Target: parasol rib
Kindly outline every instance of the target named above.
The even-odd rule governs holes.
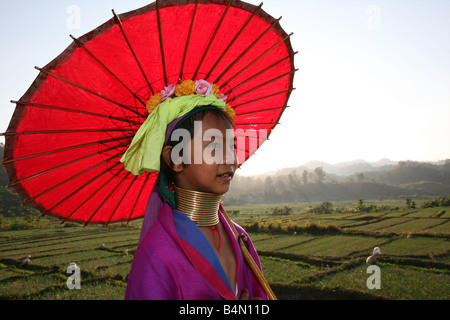
[[[70,36],[78,46],[84,50],[96,61],[109,73],[129,92],[145,107],[146,103],[139,98],[136,94],[123,83],[114,73],[91,52],[82,44],[80,40],[76,38],[72,35],[70,35]]]
[[[142,185],[140,190],[137,196],[136,201],[135,201],[133,206],[130,212],[130,214],[127,222],[128,224],[131,220],[132,215],[138,202],[137,200],[140,198],[145,186],[146,186],[148,180],[151,175],[149,174],[148,173],[143,184]]]
[[[113,175],[111,175],[111,177],[101,186],[96,188],[94,192],[87,197],[86,198],[80,205],[71,212],[68,216],[64,218],[63,222],[69,220],[72,215],[76,212],[86,203],[91,199],[101,190],[115,178],[117,177]],[[83,186],[70,195],[66,200],[72,196],[76,193],[80,191],[90,184],[93,181],[90,181]],[[101,174],[100,174],[92,180],[95,180],[99,178],[109,171],[104,170]],[[119,164],[121,162],[117,162],[116,164],[111,167],[113,168]],[[56,206],[51,209],[49,210],[53,210]],[[96,211],[99,211],[97,210],[101,207],[98,207]],[[86,226],[87,222],[85,225]]]
[[[244,151],[246,153],[246,157],[247,159],[251,156],[255,154],[256,154],[256,150],[255,150],[251,152],[248,151],[248,150],[240,148],[235,148],[238,150]],[[264,141],[260,144],[261,146]]]
[[[251,152],[248,151],[248,150],[240,148],[235,148],[238,150],[244,151],[245,155],[245,159],[247,159],[251,156],[255,155],[256,154],[256,150],[255,150]],[[242,166],[242,163],[241,164]]]
[[[184,52],[183,57],[180,73],[179,79],[181,82],[183,75],[184,71],[184,67],[186,59],[187,53],[189,46],[191,36],[195,19],[197,13],[198,3],[199,5],[199,0],[196,0],[193,14],[191,22],[190,29],[188,34],[188,38],[187,38]]]
[[[36,69],[45,74],[53,77],[64,82],[83,90],[94,95],[103,99],[119,106],[136,114],[142,117],[143,117],[143,115],[139,113],[139,112],[124,105],[109,98],[108,98],[101,94],[93,91],[75,83],[61,77],[53,73],[42,68],[36,67],[35,66]]]
[[[104,164],[105,164],[118,156],[123,152],[121,151],[107,159],[75,175],[68,179],[63,181],[52,187],[31,198],[30,198],[23,202],[20,206],[23,206],[31,202],[40,197],[62,185],[82,175]]]
[[[255,102],[269,98],[273,97],[277,95],[288,93],[296,89],[294,88],[292,89],[284,90],[280,92],[279,92],[269,95],[257,98],[257,99],[252,100],[241,103],[236,105],[232,107],[234,110],[241,106]]]
[[[272,79],[264,83],[246,91],[228,100],[228,102],[234,101],[234,100],[247,94],[262,87],[267,85],[284,77],[291,74],[292,74],[299,70],[297,69],[294,70],[289,72]]]
[[[245,67],[240,70],[233,76],[225,82],[229,83],[246,70],[265,56],[282,43],[283,43],[293,35],[293,33],[291,33],[291,34],[266,51],[257,58],[255,59]],[[293,57],[296,53],[292,54],[294,55],[289,54],[289,55],[270,66],[265,69],[259,73],[259,74],[271,68],[277,64],[280,63],[285,60]],[[248,81],[254,78],[254,77],[247,79],[247,81]],[[234,88],[225,94],[229,94]]]
[[[204,51],[196,70],[191,80],[195,80],[199,71],[200,68],[214,40],[223,22],[223,21],[227,14],[229,10],[232,0],[229,0],[226,8],[220,19],[218,24],[215,28],[211,38],[205,50]]]
[[[248,82],[252,80],[258,76],[269,70],[282,62],[290,58],[290,56],[288,56],[286,57],[281,59],[263,70],[262,70],[249,78],[248,78],[239,84],[230,89],[229,91],[224,94],[227,95]],[[232,80],[231,79],[227,81],[228,83]]]
[[[71,216],[77,212],[81,207],[91,199],[108,184],[114,179],[114,176],[111,176],[110,179],[105,182],[102,186],[97,189],[88,197],[74,210],[68,216],[64,218],[62,224],[69,220]],[[93,217],[98,211],[111,194],[109,194],[102,203],[97,208],[87,221],[85,222],[84,227],[88,225],[90,221]]]
[[[42,175],[53,171],[64,167],[87,159],[100,154],[97,150],[96,152],[78,159],[77,159],[71,161],[52,168],[43,171],[35,174],[26,178],[19,180],[8,185],[7,188],[12,187],[21,183],[37,177]],[[117,149],[117,146],[116,146],[108,148],[100,152],[105,152],[110,151],[114,149]]]
[[[236,117],[244,115],[252,114],[262,112],[275,110],[288,108],[290,106],[285,106],[281,107],[277,107],[264,109],[261,109],[253,111],[241,113],[236,113]]]
[[[11,100],[11,103],[19,104],[25,106],[30,106],[44,108],[63,111],[82,114],[109,119],[130,123],[140,126],[141,122],[129,119],[122,118],[113,116],[110,116],[102,114],[79,110],[53,106],[20,101]]]
[[[244,135],[239,134],[235,134],[235,137],[239,137],[253,139],[263,140],[267,140],[267,137],[264,135],[258,136],[260,135],[256,136]],[[256,131],[255,132],[256,134]]]
[[[268,139],[261,137],[247,137],[246,138],[256,139],[259,141],[255,142],[258,144],[258,147]],[[243,151],[246,151],[246,149],[242,149],[242,148],[236,146],[236,148],[235,149]]]
[[[160,1],[156,0],[156,6],[158,31],[159,35],[160,45],[161,58],[162,62],[164,79],[165,86],[168,86],[168,81],[166,67],[164,49],[163,39],[162,32],[162,27],[160,11]]]
[[[115,12],[113,9],[112,11],[114,18],[115,21],[119,27],[124,38],[127,43],[128,46],[131,51],[138,66],[152,94],[154,94],[153,88],[152,87],[135,53],[135,52],[132,47],[131,44],[128,39],[123,28],[122,22],[120,18]]]
[[[247,153],[249,152],[245,149],[238,147],[234,148],[237,150],[243,151]]]
[[[265,125],[269,125],[273,126],[281,124],[279,122],[275,122],[261,123],[255,123],[251,122],[253,123],[235,123],[236,127],[239,126],[254,126]]]
[[[117,191],[117,190],[120,186],[125,180],[127,178],[122,178],[124,179],[120,179],[119,183],[115,186],[111,192],[106,196],[102,202],[92,214],[86,222],[84,226],[86,227],[93,218],[97,213],[98,211],[105,203],[113,193]],[[105,183],[102,187],[102,188],[114,178],[114,175],[112,178]],[[100,192],[100,189],[96,191],[96,194],[99,190]],[[126,177],[128,177],[129,174],[128,173]],[[95,195],[93,194],[91,197],[92,197]]]
[[[101,132],[121,132],[132,131],[136,131],[139,129],[127,129],[115,128],[111,128],[109,129],[81,129],[59,130],[36,131],[16,132],[9,132],[1,133],[0,136],[6,136],[25,135],[46,134],[53,134],[74,133],[80,133]]]
[[[112,219],[118,208],[121,204],[127,194],[136,181],[138,177],[139,176],[135,176],[132,181],[128,186],[126,190],[123,194],[121,198],[118,202],[115,208],[111,214],[105,225],[107,227]],[[130,173],[128,173],[126,177],[123,179],[127,179],[129,177]]]
[[[215,81],[212,82],[216,83],[236,64],[243,56],[271,30],[281,19],[281,17],[280,17],[267,28],[251,45],[232,62],[222,73]]]
[[[3,165],[15,162],[29,159],[33,158],[57,153],[76,149],[81,148],[93,146],[106,143],[113,142],[126,139],[127,138],[131,140],[134,136],[129,136],[127,137],[123,137],[115,138],[88,143],[73,146],[49,151],[31,155],[26,156],[18,158],[1,161],[0,164]],[[124,144],[121,145],[125,146]]]
[[[52,207],[51,208],[44,211],[43,214],[48,214],[57,207],[77,193],[102,176],[109,172],[108,170],[104,170],[95,177],[90,180],[80,187],[67,196],[65,197]],[[118,161],[110,168],[112,169],[121,163]],[[76,210],[69,215],[66,219],[70,217],[78,208]],[[112,175],[111,179],[115,177],[116,176]],[[99,188],[95,189],[98,190],[98,189]]]
[[[214,70],[232,46],[242,33],[244,30],[248,25],[252,19],[261,8],[263,4],[262,2],[253,12],[252,14],[239,31],[235,36],[227,47],[208,73],[205,78],[205,80],[208,80]]]

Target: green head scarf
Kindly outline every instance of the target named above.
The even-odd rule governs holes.
[[[138,130],[128,149],[121,159],[124,164],[125,169],[135,175],[139,175],[145,172],[160,172],[160,157],[165,141],[167,126],[173,121],[185,115],[198,106],[212,106],[216,107],[226,113],[226,103],[222,100],[211,94],[212,95],[192,95],[173,98],[169,98],[157,106]]]

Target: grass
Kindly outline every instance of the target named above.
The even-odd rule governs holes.
[[[341,257],[350,255],[351,253],[363,251],[370,254],[374,247],[379,245],[385,241],[383,238],[366,237],[346,235],[337,235],[335,236],[326,236],[318,237],[312,241],[293,247],[288,248],[282,251],[288,253],[296,253],[304,255],[326,257],[326,258],[333,257]]]
[[[311,266],[305,263],[294,261],[288,259],[284,259],[272,257],[261,257],[261,262],[264,267],[264,275],[269,282],[288,283],[302,277],[307,276],[314,274],[318,272],[319,268]]]
[[[325,214],[320,215],[304,213],[310,205],[296,204],[290,216],[271,216],[273,206],[263,205],[242,207],[240,213],[232,218],[247,229],[255,246],[259,253],[264,273],[279,299],[446,299],[450,299],[450,223],[449,208],[405,209],[373,213]],[[0,299],[83,300],[120,300],[124,297],[127,278],[140,233],[138,225],[126,227],[89,227],[84,229],[80,227],[8,231],[0,231]],[[375,246],[380,247],[382,254],[376,263],[381,269],[381,289],[369,290],[366,285],[368,265],[365,261]],[[68,290],[66,270],[70,262],[76,262],[81,270],[81,290]],[[32,256],[30,265],[21,266],[21,261],[28,255]],[[128,248],[129,255],[122,254]],[[406,237],[411,231],[412,237]]]
[[[361,266],[348,270],[330,275],[319,280],[317,285],[330,288],[337,287],[345,287],[349,289],[361,291],[367,293],[371,293],[375,290],[378,295],[384,296],[390,299],[403,300],[431,299],[446,300],[450,299],[450,275],[447,273],[441,273],[427,272],[427,270],[420,270],[409,268],[380,264],[381,272],[381,289],[377,289],[369,290],[366,285],[368,275],[366,266]]]
[[[118,285],[114,283],[110,283],[106,281],[98,281],[98,282],[83,284],[80,290],[69,290],[62,288],[55,288],[52,290],[48,290],[42,294],[37,297],[41,300],[123,300],[125,293],[125,287],[122,285]]]
[[[450,248],[448,239],[444,238],[421,237],[417,237],[413,236],[412,238],[400,238],[396,239],[389,243],[383,245],[383,253],[391,255],[409,255],[413,256],[432,255],[437,255],[444,254],[449,251]]]
[[[309,235],[289,236],[283,236],[279,235],[271,238],[264,239],[254,242],[255,246],[262,251],[275,251],[282,250],[289,247],[294,246],[300,245],[300,244],[314,239],[314,237]],[[253,236],[252,239],[253,242]]]

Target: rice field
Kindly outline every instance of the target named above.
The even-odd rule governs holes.
[[[257,232],[251,231],[250,235],[259,253],[264,273],[279,299],[385,299],[408,300],[450,299],[450,221],[449,208],[414,209],[358,214],[307,214],[299,210],[288,216],[271,216],[269,206],[248,206],[241,209],[239,215],[231,217],[246,229],[257,221],[262,228]],[[0,232],[0,299],[42,300],[123,300],[129,271],[140,233],[139,223],[107,227],[63,227],[43,229]],[[375,263],[379,267],[381,279],[381,289],[368,289],[367,284],[368,276],[366,258],[372,254],[374,247],[380,247],[381,253]],[[73,274],[65,272],[72,261],[80,268],[80,289],[70,290],[67,285],[68,278]],[[22,261],[29,255],[32,263],[22,266]],[[312,233],[311,225],[316,227]]]

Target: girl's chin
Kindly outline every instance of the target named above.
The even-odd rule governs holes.
[[[209,191],[211,193],[222,195],[223,195],[228,192],[230,185],[231,184],[227,183],[219,186],[216,186]]]
[[[231,181],[226,181],[223,179],[219,179],[219,178],[214,181],[208,185],[203,185],[203,187],[201,187],[195,188],[194,186],[186,187],[188,186],[177,185],[178,187],[190,190],[202,192],[207,193],[211,193],[219,195],[223,195],[228,192],[231,184]]]

